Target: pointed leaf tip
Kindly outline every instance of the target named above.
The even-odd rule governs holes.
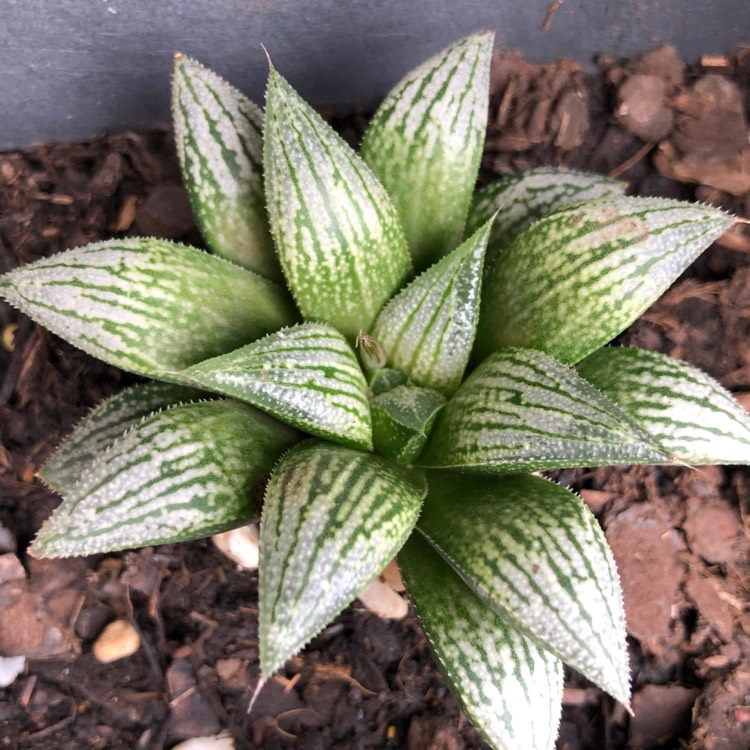
[[[408,540],[398,557],[408,591],[445,676],[462,708],[490,746],[496,750],[550,750],[554,748],[560,718],[563,681],[562,665],[560,661],[487,607],[469,588],[420,534],[415,532]]]
[[[578,496],[543,478],[527,475],[497,479],[431,474],[429,493],[417,526],[471,588],[504,619],[626,704],[629,700],[630,690],[624,613],[621,590],[613,555],[595,518]]]
[[[386,188],[398,209],[417,271],[427,268],[460,243],[467,212],[476,181],[486,129],[489,93],[489,72],[494,36],[494,32],[480,32],[458,41],[408,73],[390,92],[375,114],[363,140],[362,155]]]
[[[202,232],[212,250],[219,255],[275,281],[283,280],[268,226],[262,178],[262,139],[263,115],[262,110],[222,78],[193,59],[182,56],[176,59],[172,95],[172,104],[176,146],[185,185],[195,214]]]
[[[306,319],[328,322],[353,341],[359,330],[368,331],[381,307],[401,285],[411,271],[411,263],[396,212],[386,192],[362,160],[296,92],[280,74],[271,70],[267,91],[264,148],[265,190],[272,231],[289,286]]]
[[[376,456],[328,444],[306,443],[287,454],[272,474],[264,502],[260,536],[259,629],[261,672],[266,677],[270,676],[313,637],[369,584],[395,555],[411,532],[420,509],[425,490],[420,476]]]
[[[516,346],[543,350],[567,364],[574,364],[615,337],[663,293],[680,273],[735,221],[717,208],[664,199],[623,197],[603,199],[564,208],[533,223],[502,251],[485,281],[475,354],[480,359],[497,349]]]

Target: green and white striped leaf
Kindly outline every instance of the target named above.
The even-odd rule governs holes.
[[[471,353],[479,315],[484,256],[491,223],[488,222],[463,244],[414,280],[387,304],[376,320],[372,335],[385,349],[389,365],[407,374],[415,384],[451,395],[459,386]]]
[[[263,117],[261,109],[223,79],[194,60],[182,55],[176,55],[172,92],[172,106],[176,145],[185,185],[201,230],[210,247],[219,255],[275,281],[283,279],[268,225],[262,177]]]
[[[578,373],[619,405],[666,449],[676,462],[695,465],[750,464],[750,416],[720,384],[704,372],[686,363],[661,354],[634,348],[612,348],[600,349],[582,361],[577,367]]]
[[[227,261],[191,247],[156,239],[124,239],[98,243],[61,253],[14,270],[0,278],[0,293],[6,300],[57,335],[90,354],[123,369],[154,378],[180,382],[179,371],[208,358],[236,349],[271,331],[296,322],[297,314],[286,292],[274,284]]]
[[[639,463],[664,463],[666,454],[628,415],[581,377],[548,355],[532,350],[511,350],[498,351],[484,361],[468,378],[440,414],[419,463],[427,466],[464,469],[482,473],[503,474],[567,467]]]
[[[82,473],[79,482],[68,490],[62,503],[43,526],[32,546],[32,551],[36,556],[57,557],[93,554],[126,548],[196,539],[245,524],[257,516],[256,495],[259,484],[280,454],[299,440],[299,433],[255,409],[235,401],[222,400],[179,405],[153,414],[119,438]]]
[[[487,122],[489,86],[489,72],[494,36],[493,32],[482,32],[464,38],[436,55],[405,76],[388,95],[375,114],[364,138],[361,151],[364,158],[384,185],[398,209],[415,266],[419,270],[429,267],[461,242],[467,212],[477,177]]]
[[[490,266],[504,246],[535,221],[560,209],[576,203],[604,198],[615,198],[623,195],[626,187],[625,183],[601,175],[585,173],[562,168],[540,167],[506,177],[481,189],[474,194],[466,223],[466,237],[474,232],[494,216],[486,257],[486,267]]]
[[[430,475],[430,491],[417,527],[470,586],[500,616],[627,705],[630,694],[625,622],[620,583],[612,553],[594,516],[577,496],[549,480],[529,475],[502,478],[464,477],[446,474]]]
[[[562,665],[559,660],[506,622],[477,597],[421,535],[415,532],[407,541],[398,556],[400,566],[416,609],[445,676],[462,708],[493,750],[550,750],[554,749],[560,718],[563,681]]]
[[[53,489],[64,494],[79,481],[82,475],[99,456],[110,448],[115,441],[139,422],[153,413],[177,404],[206,399],[206,393],[167,383],[152,382],[127,389],[105,400],[89,412],[63,441],[42,468],[41,475],[44,482]]]
[[[204,387],[255,405],[281,420],[309,433],[352,447],[368,450],[372,448],[372,429],[366,382],[353,351],[341,334],[326,324],[307,323],[279,331],[233,352],[201,363],[185,371],[183,375]]]
[[[409,464],[417,458],[427,441],[430,431],[439,412],[446,403],[446,398],[437,391],[419,387],[400,385],[373,398],[371,404],[374,445],[379,454],[405,464]]]
[[[274,471],[266,491],[260,533],[259,634],[261,672],[265,680],[312,638],[379,574],[400,548],[412,530],[425,494],[422,477],[379,457],[328,444],[306,443],[289,453]]]
[[[272,230],[286,279],[305,318],[331,323],[352,341],[360,330],[368,330],[382,306],[404,282],[411,270],[411,262],[396,211],[385,191],[362,160],[293,89],[276,71],[272,70],[268,84],[264,141],[264,163],[267,206]]]
[[[501,347],[523,347],[540,349],[572,365],[613,338],[638,317],[710,243],[732,225],[734,219],[716,208],[654,198],[622,198],[596,201],[563,209],[532,224],[501,253],[485,281],[475,354],[482,358]]]

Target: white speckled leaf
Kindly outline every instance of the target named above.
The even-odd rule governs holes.
[[[63,441],[42,468],[41,475],[45,483],[62,494],[79,481],[84,471],[123,434],[152,413],[177,404],[206,399],[205,393],[173,384],[152,382],[127,389],[100,403],[83,418]]]
[[[596,174],[590,174],[562,168],[540,167],[506,177],[478,190],[473,197],[466,224],[466,236],[470,235],[494,216],[486,256],[486,266],[492,264],[502,248],[518,234],[536,220],[562,208],[580,202],[624,195],[626,183]]]
[[[366,382],[353,351],[342,335],[331,326],[315,323],[306,323],[279,331],[233,352],[201,363],[185,371],[183,375],[204,387],[252,404],[306,432],[341,444],[368,450],[372,448],[372,429]]]
[[[412,530],[426,492],[420,476],[376,456],[329,444],[307,443],[287,454],[272,474],[264,501],[260,536],[259,635],[261,672],[266,679],[300,649],[365,588],[396,554]]]
[[[352,341],[360,330],[368,330],[381,307],[403,283],[411,269],[411,262],[395,209],[384,189],[361,159],[293,89],[276,71],[272,70],[268,84],[264,141],[265,186],[270,223],[284,272],[294,296],[306,319],[331,323]]]
[[[446,398],[437,391],[413,386],[399,385],[372,398],[371,405],[373,424],[373,437],[376,450],[379,454],[405,464],[413,462],[418,456],[425,444],[438,413],[446,403]]]
[[[263,115],[261,109],[220,77],[189,57],[178,55],[175,60],[172,94],[172,107],[176,146],[185,185],[202,232],[210,247],[219,255],[275,281],[283,279],[269,230],[262,179]]]
[[[693,260],[735,221],[717,208],[662,199],[626,197],[594,201],[562,209],[530,225],[500,254],[485,281],[475,352],[480,359],[502,347],[526,347],[544,351],[571,365],[610,341],[655,301]]]
[[[179,371],[196,363],[237,348],[273,330],[295,323],[298,317],[286,290],[225,260],[196,249],[165,240],[133,238],[98,243],[65,252],[16,269],[0,278],[0,294],[9,302],[54,333],[92,355],[121,368],[150,377],[179,383]]]
[[[419,533],[413,533],[397,557],[410,594],[443,672],[462,708],[493,750],[553,750],[560,718],[563,678],[561,662],[501,618],[479,599]]]
[[[255,409],[239,402],[222,400],[181,405],[153,414],[120,437],[82,473],[79,482],[68,490],[62,503],[44,524],[32,546],[32,551],[36,556],[53,557],[95,554],[119,549],[195,539],[245,524],[257,516],[256,497],[258,483],[269,471],[282,452],[289,449],[299,438],[299,433]]]
[[[667,453],[619,407],[569,368],[547,355],[534,350],[511,349],[498,351],[485,360],[465,381],[440,414],[419,462],[427,466],[462,469],[482,473],[503,474],[567,467],[635,463],[663,463]]]
[[[374,116],[363,140],[362,155],[386,188],[398,209],[417,270],[427,268],[461,242],[467,211],[476,182],[487,123],[490,63],[494,37],[493,32],[480,32],[460,40],[422,64],[402,79],[388,95]]]
[[[577,367],[578,373],[614,401],[662,445],[676,462],[694,465],[737,464],[750,464],[750,416],[717,381],[693,366],[665,355],[634,348],[611,347],[599,350],[582,361]]]
[[[430,490],[417,526],[471,588],[503,618],[627,705],[630,695],[626,633],[621,590],[614,559],[596,519],[578,496],[544,478],[526,475],[496,479],[438,474],[430,476]]]
[[[459,386],[471,353],[479,314],[484,255],[491,224],[489,221],[463,244],[414,280],[386,305],[376,320],[371,336],[385,349],[389,365],[407,374],[415,384],[451,395]]]

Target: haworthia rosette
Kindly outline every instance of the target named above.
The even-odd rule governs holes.
[[[261,109],[215,73],[185,55],[176,55],[172,94],[172,106],[176,145],[184,181],[195,214],[203,234],[212,250],[219,255],[275,281],[283,279],[268,225],[262,177],[263,117]]]
[[[446,398],[439,392],[420,387],[400,385],[374,397],[371,402],[374,445],[379,454],[405,464],[413,462],[424,447],[435,419],[446,402]]]
[[[562,665],[559,659],[539,646],[488,608],[419,534],[414,533],[397,556],[411,597],[446,678],[460,704],[475,726],[494,750],[550,750],[554,748],[560,718],[563,681]]]
[[[693,465],[750,464],[750,416],[724,388],[710,376],[689,364],[664,355],[635,348],[603,348],[589,356],[577,366],[578,373],[614,401],[660,443],[676,461]]]
[[[627,705],[630,694],[625,622],[619,578],[611,551],[595,518],[578,496],[548,480],[529,475],[500,478],[466,477],[444,474],[430,475],[430,491],[417,526],[471,588],[507,621]]]
[[[489,221],[463,244],[414,280],[386,305],[376,320],[371,336],[381,344],[392,367],[406,373],[415,384],[451,395],[459,386],[471,353],[479,314],[484,255],[490,227]]]
[[[364,589],[395,555],[412,530],[426,492],[420,477],[379,457],[328,444],[306,443],[287,454],[274,471],[267,488],[263,509],[260,538],[259,635],[261,672],[266,679],[300,649]]]
[[[292,88],[276,71],[272,70],[268,83],[264,140],[264,164],[267,205],[272,231],[287,280],[299,307],[307,319],[329,322],[353,341],[359,330],[368,331],[377,313],[408,276],[411,266],[406,244],[395,209],[385,191],[361,159]]]
[[[480,359],[498,348],[515,346],[540,349],[572,365],[613,338],[642,313],[710,243],[732,225],[734,219],[716,208],[663,199],[625,197],[578,204],[540,219],[525,230],[500,255],[486,278],[475,352]]]
[[[0,293],[13,305],[56,334],[90,354],[123,369],[154,378],[179,382],[179,371],[205,359],[235,349],[271,331],[296,322],[297,314],[286,292],[274,284],[227,261],[197,249],[158,239],[124,239],[98,243],[61,253],[14,270],[0,278]]]
[[[339,332],[326,324],[306,323],[295,327],[284,329],[228,354],[203,362],[183,372],[185,377],[204,387],[252,404],[306,432],[339,443],[368,450],[372,447],[372,430],[365,378],[351,347]]]
[[[482,32],[464,38],[427,61],[405,76],[388,95],[375,114],[363,140],[362,155],[385,186],[398,209],[416,268],[422,271],[460,243],[471,196],[475,186],[486,130],[488,107],[489,73],[494,37],[492,32]]]
[[[299,440],[299,433],[255,409],[240,402],[221,400],[175,406],[153,414],[120,437],[82,473],[79,481],[66,492],[63,502],[43,526],[32,546],[33,553],[39,556],[56,557],[94,554],[112,550],[200,538],[241,525],[257,517],[256,496],[259,484],[281,454]]]
[[[199,400],[206,400],[207,394],[199,391],[168,383],[152,382],[127,389],[104,401],[89,412],[59,446],[42,468],[41,473],[44,482],[62,494],[80,480],[83,472],[123,434],[152,413],[180,403]]]
[[[419,462],[428,466],[463,469],[484,473],[513,473],[565,467],[636,463],[663,463],[666,455],[644,431],[611,401],[571,370],[548,355],[532,350],[509,349],[497,352],[482,363],[467,379],[439,415],[425,450]]]
[[[562,168],[540,167],[506,177],[478,190],[473,196],[466,224],[466,236],[470,235],[494,216],[486,257],[486,265],[491,265],[502,248],[518,234],[536,220],[567,206],[580,202],[624,195],[625,183],[601,175],[585,173]]]

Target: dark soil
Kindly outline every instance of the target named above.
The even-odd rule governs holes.
[[[239,571],[207,541],[62,562],[30,559],[24,550],[58,500],[35,479],[35,471],[59,440],[90,407],[135,379],[75,350],[0,303],[0,521],[17,539],[18,557],[0,548],[0,655],[28,655],[28,669],[0,694],[0,748],[63,750],[83,748],[169,748],[179,740],[229,730],[239,748],[386,748],[470,750],[487,747],[459,711],[435,666],[415,616],[394,622],[377,617],[355,602],[265,687],[251,715],[245,712],[258,675],[256,574]],[[629,626],[635,717],[575,674],[567,675],[559,749],[688,748],[692,750],[746,750],[750,745],[750,616],[748,609],[750,474],[745,468],[640,468],[562,471],[557,479],[579,489],[604,526],[621,571]],[[746,216],[750,215],[750,149],[747,117],[750,104],[750,54],[744,53],[687,68],[668,48],[627,63],[602,58],[598,76],[586,76],[569,60],[536,67],[514,54],[498,55],[493,73],[492,109],[482,181],[539,164],[565,165],[616,175],[629,182],[631,193],[704,200]],[[200,244],[179,179],[169,132],[122,134],[85,144],[45,145],[28,152],[0,154],[0,271],[70,247],[116,236],[150,234]],[[750,235],[743,229],[724,235],[622,339],[680,357],[710,372],[750,408]],[[104,665],[93,659],[92,644],[106,624],[119,617],[133,622],[143,642],[135,655]],[[355,143],[366,118],[352,115],[332,120]]]

